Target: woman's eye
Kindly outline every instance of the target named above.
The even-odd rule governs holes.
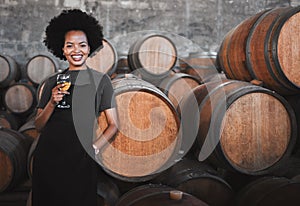
[[[72,45],[66,45],[67,48],[72,48]]]

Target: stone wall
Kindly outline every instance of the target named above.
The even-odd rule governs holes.
[[[264,9],[285,6],[295,6],[300,5],[300,0],[187,0],[78,0],[0,0],[0,54],[4,54],[12,56],[23,69],[28,60],[36,54],[44,53],[48,54],[46,49],[42,42],[45,28],[49,20],[54,16],[58,14],[64,9],[75,8],[79,8],[93,14],[103,25],[105,37],[112,42],[118,52],[119,56],[127,54],[130,45],[141,35],[151,32],[163,33],[170,36],[177,46],[179,56],[186,56],[191,53],[204,51],[217,52],[222,41],[227,32],[246,18]]]

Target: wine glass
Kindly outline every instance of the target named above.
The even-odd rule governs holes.
[[[57,77],[57,85],[60,84],[64,84],[64,87],[60,88],[61,91],[66,91],[70,88],[71,84],[70,74],[58,74]],[[57,106],[59,108],[70,108],[70,105],[66,102],[65,93],[63,97],[63,98],[59,103]]]

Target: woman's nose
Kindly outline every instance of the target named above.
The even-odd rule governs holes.
[[[74,45],[74,51],[76,52],[80,51],[79,46],[78,45]]]

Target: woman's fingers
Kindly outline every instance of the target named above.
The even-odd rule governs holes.
[[[63,82],[62,84],[58,84],[56,87],[59,94],[69,94],[69,92],[67,91],[62,90],[62,89],[65,85]]]
[[[69,92],[68,91],[64,91],[60,89],[65,86],[63,85],[65,84],[60,84],[56,86],[52,89],[52,102],[57,104],[62,100],[64,95],[69,94]]]

